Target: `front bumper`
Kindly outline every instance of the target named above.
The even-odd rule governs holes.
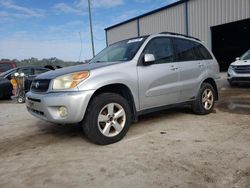
[[[242,74],[242,73],[240,74],[235,72],[234,70],[230,69],[228,71],[228,81],[232,83],[250,83],[250,74]]]
[[[86,91],[67,92],[49,93],[43,93],[45,94],[29,92],[26,95],[26,105],[28,110],[32,115],[41,119],[47,121],[54,123],[66,124],[75,123],[81,122],[83,118],[88,104],[91,97],[94,92],[94,90],[90,90]],[[63,117],[60,116],[59,109],[61,107],[65,107],[67,110],[67,116]]]

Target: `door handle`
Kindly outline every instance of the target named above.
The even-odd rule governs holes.
[[[201,68],[205,66],[203,63],[198,63],[198,66]]]
[[[170,66],[172,67],[169,69],[174,71],[179,69],[173,65],[174,66]]]
[[[171,70],[173,70],[174,71],[179,69],[175,67],[170,69]]]

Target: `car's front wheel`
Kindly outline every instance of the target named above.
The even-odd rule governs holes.
[[[203,115],[211,113],[213,109],[215,102],[215,94],[216,94],[214,89],[212,85],[208,83],[203,83],[201,86],[201,87],[197,96],[196,100],[193,105],[193,109],[194,113],[201,115]]]
[[[88,107],[83,123],[83,129],[87,137],[91,141],[97,144],[104,145],[111,144],[116,142],[122,139],[126,134],[128,130],[129,126],[131,122],[131,112],[130,107],[126,99],[121,96],[117,94],[111,93],[103,93],[93,98]]]

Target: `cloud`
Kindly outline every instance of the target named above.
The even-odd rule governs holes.
[[[79,59],[80,47],[80,42],[78,41],[70,41],[58,40],[54,41],[48,40],[39,40],[41,39],[33,40],[20,37],[15,37],[17,38],[9,38],[1,39],[0,50],[0,57],[8,58],[12,59],[13,58],[19,59],[19,60],[28,58],[33,57],[40,59],[45,58],[56,57],[60,59],[71,61],[78,61]],[[83,45],[82,60],[91,57],[90,44],[86,43],[83,43]]]
[[[91,3],[92,7],[95,8],[109,8],[118,6],[123,4],[124,3],[123,0],[92,0]],[[83,8],[87,7],[87,0],[79,0],[74,2],[74,5],[79,8]]]
[[[48,27],[48,30],[51,32],[60,32],[58,31],[62,32],[67,31],[79,30],[80,28],[84,28],[84,22],[80,20],[75,20],[73,21],[67,22],[63,24],[57,25],[52,25]]]
[[[47,31],[47,36],[45,37],[49,37],[48,36],[52,38],[52,40],[58,39],[61,40],[72,40],[79,41],[80,37],[79,35],[81,35],[81,37],[84,37],[85,42],[86,40],[86,36],[90,36],[89,31],[89,25],[80,20],[74,20],[76,21],[65,22],[67,23],[56,25],[52,25],[48,26]]]
[[[18,5],[13,2],[14,1],[8,0],[0,0],[0,6],[6,9],[7,9],[15,11],[14,14],[16,16],[13,16],[19,18],[27,17],[25,18],[30,17],[43,17],[44,15],[44,10],[38,9],[33,9],[21,6]]]
[[[59,3],[54,5],[54,9],[60,12],[67,13],[73,13],[78,14],[80,15],[85,13],[82,11],[82,10],[75,7],[67,4],[65,3]]]
[[[120,22],[126,20],[127,20],[134,17],[139,15],[145,11],[143,10],[128,10],[130,11],[126,11],[120,14],[119,16],[115,17],[114,22]]]
[[[30,18],[30,16],[26,14],[18,13],[11,13],[4,11],[0,11],[0,22],[5,22],[12,21],[16,19],[29,18]]]
[[[72,21],[63,23],[65,24],[51,25],[46,27],[35,33],[29,31],[21,30],[8,34],[10,35],[0,36],[0,57],[12,59],[14,58],[19,60],[32,57],[35,57],[39,59],[52,57],[56,57],[63,60],[74,61],[78,61],[80,53],[82,42],[82,51],[81,60],[90,59],[92,55],[90,39],[89,27],[84,25],[84,22],[80,20],[76,20]],[[103,42],[95,41],[96,52],[102,49],[104,46]],[[104,32],[98,32],[101,33],[104,35]],[[99,38],[101,36],[95,35]]]
[[[153,0],[136,0],[136,2],[141,3],[148,3],[152,1]]]
[[[71,13],[80,14],[78,15],[86,14],[88,6],[88,4],[87,0],[77,0],[72,3],[73,4],[62,3],[58,3],[54,5],[54,9],[59,12],[67,13]],[[92,0],[91,3],[92,8],[96,9],[99,8],[110,8],[118,6],[123,4],[124,3],[123,0]]]

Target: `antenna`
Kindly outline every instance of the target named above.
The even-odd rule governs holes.
[[[79,57],[79,61],[80,63],[82,52],[82,39],[81,32],[79,32],[80,42],[81,46],[80,44],[80,52]]]
[[[93,35],[92,24],[91,9],[90,0],[88,0],[88,6],[89,16],[90,30],[91,38],[92,48],[92,52],[94,58],[95,55],[94,42]]]

